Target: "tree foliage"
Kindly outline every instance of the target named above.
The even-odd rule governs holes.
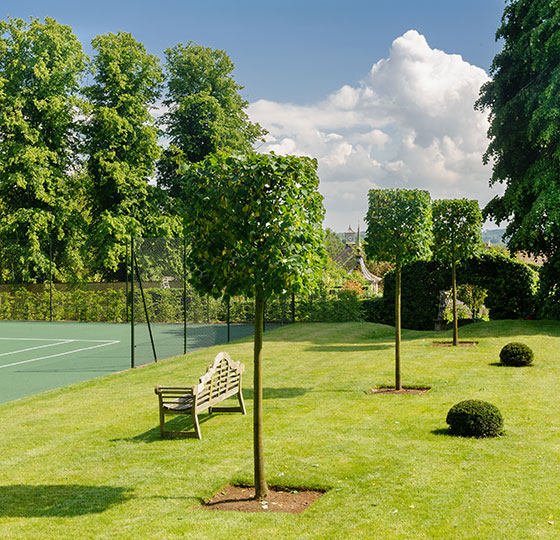
[[[560,294],[560,273],[556,273],[560,232],[560,182],[558,172],[560,168],[560,7],[557,1],[541,0],[510,0],[504,10],[501,25],[496,34],[496,39],[503,39],[503,49],[495,57],[491,68],[492,80],[483,86],[476,106],[481,110],[488,109],[490,124],[488,134],[490,142],[483,160],[494,163],[491,184],[500,183],[506,184],[504,194],[496,197],[485,207],[485,214],[497,222],[508,221],[506,232],[508,247],[513,251],[524,251],[547,258],[555,278],[546,281],[551,295]]]
[[[169,190],[172,196],[177,196],[180,192],[180,176],[176,172],[182,162],[198,162],[208,155],[217,151],[238,152],[248,152],[255,141],[264,134],[260,125],[251,122],[245,110],[248,104],[239,93],[244,88],[233,79],[234,64],[224,51],[201,46],[189,41],[186,45],[180,44],[166,50],[167,94],[163,104],[168,108],[161,120],[164,132],[170,143],[158,165],[160,185]]]
[[[433,230],[434,237],[433,254],[436,259],[450,264],[452,272],[453,345],[458,345],[457,287],[456,276],[456,266],[459,261],[475,256],[482,247],[482,215],[477,201],[465,199],[444,199],[434,201],[432,208]]]
[[[395,390],[402,389],[400,362],[401,323],[401,272],[402,266],[418,260],[429,258],[431,254],[432,234],[431,200],[428,192],[421,190],[393,189],[386,190],[377,189],[369,191],[368,197],[369,203],[368,212],[365,218],[367,229],[365,252],[372,260],[394,262],[396,279],[395,296]]]
[[[323,233],[321,227],[324,212],[322,197],[318,192],[319,180],[316,173],[317,162],[311,159],[288,156],[251,154],[238,157],[211,155],[200,162],[186,168],[184,187],[185,225],[187,240],[191,247],[187,259],[193,285],[200,291],[217,297],[241,294],[255,298],[254,369],[254,457],[256,498],[266,497],[268,490],[264,474],[262,434],[262,341],[264,300],[271,295],[285,292],[304,292],[318,282],[321,276],[319,271],[324,262]]]
[[[70,176],[76,164],[75,107],[80,78],[85,67],[85,58],[81,45],[68,26],[64,26],[49,18],[42,22],[34,18],[28,23],[20,19],[9,19],[0,22],[0,213],[1,270],[3,279],[31,281],[44,279],[48,273],[51,247],[55,264],[53,270],[60,279],[59,267],[73,265],[76,273],[80,271],[79,251],[80,237],[78,233],[80,219],[79,210],[81,202]]]
[[[159,216],[155,188],[148,183],[155,171],[155,163],[160,153],[155,122],[149,110],[160,95],[163,79],[163,72],[156,57],[147,53],[144,46],[137,42],[129,33],[119,32],[96,37],[91,41],[96,53],[92,63],[93,83],[83,90],[90,105],[84,128],[91,200],[92,220],[90,232],[91,240],[91,249],[100,268],[116,271],[123,262],[125,254],[125,239],[131,236],[159,235],[167,233],[172,224]]]
[[[267,296],[288,291],[297,293],[309,290],[321,277],[317,270],[323,266],[324,260],[323,234],[320,226],[324,212],[321,195],[317,191],[316,161],[310,159],[290,156],[251,154],[239,157],[210,155],[199,164],[192,164],[186,168],[183,196],[185,209],[184,222],[188,243],[192,248],[187,256],[187,262],[193,273],[192,282],[200,290],[217,297],[224,294],[228,296],[243,295],[254,297],[258,288]]]
[[[369,258],[378,261],[390,261],[401,266],[422,259],[426,259],[431,256],[432,234],[431,205],[429,192],[420,190],[396,189],[375,189],[369,191],[368,197],[369,203],[368,212],[366,216],[367,229],[365,251]]]

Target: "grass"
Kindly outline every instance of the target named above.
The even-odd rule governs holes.
[[[418,395],[366,395],[369,387],[393,383],[393,328],[365,323],[292,325],[265,334],[265,462],[269,484],[328,489],[327,493],[302,515],[205,512],[193,508],[230,482],[248,483],[252,481],[252,341],[244,340],[227,346],[233,358],[246,363],[245,393],[249,414],[215,415],[201,423],[203,440],[159,440],[155,384],[195,382],[220,348],[216,347],[144,367],[0,405],[0,539],[188,539],[239,540],[252,538],[297,539],[543,539],[560,538],[560,416],[560,366],[558,359],[560,323],[539,321],[498,321],[461,327],[460,339],[480,341],[477,347],[431,347],[432,340],[450,337],[447,333],[404,331],[402,353],[403,384],[431,386],[429,393]],[[505,436],[493,439],[456,438],[448,435],[444,418],[452,404],[470,398],[486,400],[498,406],[504,417]],[[535,352],[534,367],[507,368],[496,365],[501,347],[511,341],[526,342]]]

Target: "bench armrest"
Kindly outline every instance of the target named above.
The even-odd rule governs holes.
[[[154,389],[155,394],[160,395],[171,396],[175,396],[179,397],[185,395],[194,395],[194,387],[190,386],[191,387],[169,386],[163,386],[157,385]]]

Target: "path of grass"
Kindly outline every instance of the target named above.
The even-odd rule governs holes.
[[[193,383],[220,348],[213,348],[132,371],[121,373],[0,405],[0,539],[188,539],[239,540],[253,538],[292,539],[560,539],[560,414],[559,322],[505,321],[462,327],[460,338],[481,340],[479,347],[453,349],[430,346],[432,339],[441,339],[442,333],[403,332],[403,384],[428,384],[433,390],[423,395],[365,395],[365,389],[393,381],[393,328],[364,323],[298,325],[272,331],[265,336],[265,455],[268,483],[328,488],[328,493],[301,515],[204,512],[190,509],[231,481],[252,481],[252,415],[217,415],[202,423],[203,440],[158,440],[155,383]],[[445,415],[454,403],[467,398],[485,399],[497,405],[504,415],[506,434],[503,438],[483,440],[454,438],[446,434]],[[537,363],[532,368],[506,368],[495,366],[500,348],[511,340],[524,341],[534,349]],[[229,345],[232,357],[246,363],[246,402],[251,413],[251,340]]]

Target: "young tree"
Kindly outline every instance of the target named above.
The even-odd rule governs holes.
[[[496,34],[496,40],[503,40],[503,49],[495,56],[491,69],[492,79],[482,86],[476,108],[489,111],[490,127],[488,133],[490,142],[484,157],[484,163],[493,162],[493,173],[489,184],[504,183],[505,193],[494,197],[484,210],[484,214],[498,222],[508,222],[505,235],[510,251],[525,251],[535,255],[544,255],[547,260],[542,272],[551,278],[548,283],[550,293],[560,291],[560,254],[557,249],[560,242],[560,185],[558,173],[560,165],[560,89],[560,10],[556,2],[545,0],[509,0],[504,10],[501,25]]]
[[[395,290],[395,390],[402,390],[401,369],[401,272],[402,266],[421,259],[427,259],[431,256],[432,234],[431,203],[429,192],[420,190],[394,189],[375,189],[369,191],[368,197],[369,205],[365,221],[367,225],[366,240],[364,250],[367,256],[376,261],[389,261],[395,264],[396,285]]]
[[[34,18],[29,22],[10,18],[0,22],[0,208],[2,215],[0,222],[0,266],[2,278],[16,281],[43,280],[49,276],[49,261],[52,253],[55,263],[52,269],[57,277],[62,279],[57,264],[72,263],[76,273],[80,272],[81,262],[78,257],[82,225],[79,210],[81,201],[72,176],[76,170],[76,133],[74,126],[79,82],[85,67],[85,57],[81,45],[68,26],[64,26],[49,18],[42,22]]]
[[[434,238],[433,253],[435,258],[443,262],[451,264],[452,284],[453,330],[453,345],[458,346],[457,290],[456,275],[456,266],[459,261],[476,256],[482,247],[482,215],[477,201],[465,199],[444,199],[434,201],[432,207],[433,230]]]
[[[90,109],[84,124],[85,144],[88,171],[91,185],[91,250],[100,271],[116,272],[122,265],[125,257],[125,240],[131,236],[165,236],[174,225],[160,213],[157,202],[157,189],[148,183],[154,173],[156,161],[159,155],[158,134],[150,109],[160,94],[163,80],[163,72],[156,57],[146,52],[145,47],[134,39],[130,33],[120,32],[95,37],[91,42],[96,52],[92,63],[93,83],[83,90],[90,103]]]
[[[164,133],[170,143],[158,164],[158,184],[167,189],[171,196],[179,196],[181,176],[176,172],[182,162],[198,162],[208,155],[217,151],[238,152],[247,152],[264,133],[260,126],[251,122],[245,111],[248,104],[239,94],[243,87],[236,82],[233,77],[234,65],[225,51],[205,47],[189,42],[166,50],[167,94],[164,103],[168,111],[160,118]]]
[[[191,247],[187,257],[192,283],[198,291],[218,297],[225,296],[244,295],[255,298],[254,367],[254,467],[256,498],[262,500],[268,493],[264,472],[262,429],[262,359],[263,313],[265,300],[273,294],[305,292],[321,279],[320,271],[325,258],[321,225],[324,213],[321,196],[318,191],[317,165],[315,160],[290,156],[252,154],[239,157],[210,155],[198,164],[192,164],[186,168],[183,196],[185,209],[184,222],[187,240]]]

